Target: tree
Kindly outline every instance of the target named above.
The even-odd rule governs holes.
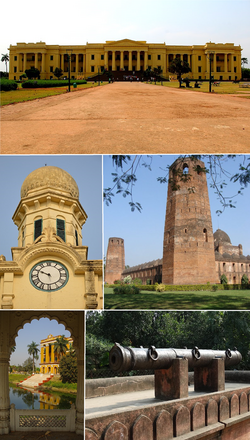
[[[33,359],[30,357],[26,359],[23,363],[23,365],[19,371],[21,370],[21,371],[23,370],[28,373],[32,373],[32,370],[34,373],[34,359]]]
[[[39,80],[40,76],[40,72],[39,69],[32,67],[29,69],[25,70],[25,74],[27,75],[28,79],[34,79],[38,78]]]
[[[222,274],[220,280],[221,284],[228,284],[228,282],[227,278],[225,274]]]
[[[56,67],[53,73],[54,75],[55,76],[59,79],[62,75],[63,74],[63,70],[60,68]]]
[[[178,179],[187,181],[193,173],[205,173],[209,174],[211,181],[210,186],[218,197],[223,209],[216,212],[219,216],[227,207],[236,208],[233,199],[242,193],[243,189],[247,187],[250,182],[250,157],[242,156],[242,161],[239,166],[239,170],[234,175],[230,175],[226,168],[226,161],[235,159],[236,155],[185,155],[177,157],[184,163],[187,157],[191,158],[193,166],[188,174],[181,174],[181,169],[179,172]],[[141,213],[142,207],[139,202],[134,202],[133,195],[133,189],[137,180],[137,170],[140,165],[151,172],[154,156],[149,155],[145,156],[141,155],[132,156],[128,155],[112,155],[111,158],[116,171],[112,173],[113,187],[104,188],[104,201],[107,206],[111,205],[114,195],[121,194],[124,198],[129,197],[129,205],[132,211],[138,210]],[[171,183],[173,192],[179,189],[175,179],[169,181],[169,171],[172,165],[168,165],[164,167],[164,163],[161,168],[164,172],[164,176],[156,178],[159,183]],[[240,184],[240,188],[232,195],[225,195],[224,192],[228,181],[237,182]],[[205,168],[197,167],[197,160],[205,161]]]
[[[250,68],[242,68],[242,79],[245,80],[250,80]]]
[[[176,58],[174,59],[173,59],[169,66],[169,72],[170,72],[177,75],[177,78],[179,82],[179,87],[181,87],[181,85],[182,75],[186,73],[191,72],[191,69],[189,65],[186,61],[182,61],[180,58]]]
[[[56,352],[59,356],[60,359],[64,353],[65,355],[67,351],[67,340],[65,339],[65,335],[63,335],[61,336],[56,338],[56,342],[54,344],[54,352]]]
[[[4,62],[5,62],[6,70],[6,74],[7,72],[7,62],[9,62],[9,55],[7,54],[1,54],[2,56],[1,61]]]
[[[73,353],[68,353],[67,355],[62,357],[60,361],[59,368],[59,372],[63,383],[67,382],[70,383],[77,383],[77,359],[75,354]]]
[[[28,348],[28,354],[32,356],[33,360],[33,374],[34,372],[34,368],[35,364],[34,360],[39,358],[38,356],[38,352],[40,351],[38,347],[38,343],[37,345],[33,340],[32,343],[27,346]]]
[[[241,59],[241,63],[244,69],[244,65],[247,64],[248,64],[248,59],[246,57],[242,57]]]
[[[241,281],[241,284],[246,285],[250,284],[249,283],[249,280],[246,274],[243,274]]]

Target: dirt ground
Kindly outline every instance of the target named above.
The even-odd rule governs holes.
[[[250,100],[233,95],[224,95],[208,94],[181,89],[181,90],[141,83],[114,83],[105,86],[76,92],[8,106],[2,107],[1,138],[1,154],[73,154],[90,153],[94,154],[125,153],[202,153],[250,153]]]

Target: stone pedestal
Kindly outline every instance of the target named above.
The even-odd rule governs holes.
[[[224,359],[220,358],[212,359],[212,362],[208,366],[200,367],[194,367],[194,387],[195,391],[213,392],[222,391],[225,389],[225,374]]]
[[[155,397],[162,400],[169,400],[183,398],[188,397],[188,360],[184,358],[178,358],[173,360],[173,362],[170,368],[166,369],[155,370]]]

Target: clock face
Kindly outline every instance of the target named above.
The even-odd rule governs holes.
[[[43,291],[55,291],[60,289],[65,286],[67,282],[69,277],[67,268],[62,264],[55,261],[47,261],[47,260],[39,263],[34,266],[33,267],[30,272],[30,280],[32,285],[36,288]]]

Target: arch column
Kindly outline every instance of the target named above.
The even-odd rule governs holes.
[[[227,73],[228,72],[227,67],[227,53],[225,53],[224,56],[224,72]]]
[[[234,71],[234,54],[231,54],[231,72],[233,75]]]
[[[45,53],[42,53],[42,73],[45,73]]]
[[[38,53],[35,53],[35,68],[38,69]]]
[[[83,434],[84,426],[84,315],[83,313],[79,315],[78,322],[78,344],[76,348],[77,362],[78,371],[77,380],[77,387],[76,410],[76,434]]]
[[[106,69],[108,69],[108,53],[109,52],[105,51],[104,56],[104,64]]]
[[[9,386],[8,374],[10,353],[9,340],[9,324],[8,313],[2,312],[0,322],[0,435],[4,434],[8,434],[10,430],[9,422],[10,414],[10,409]]]

